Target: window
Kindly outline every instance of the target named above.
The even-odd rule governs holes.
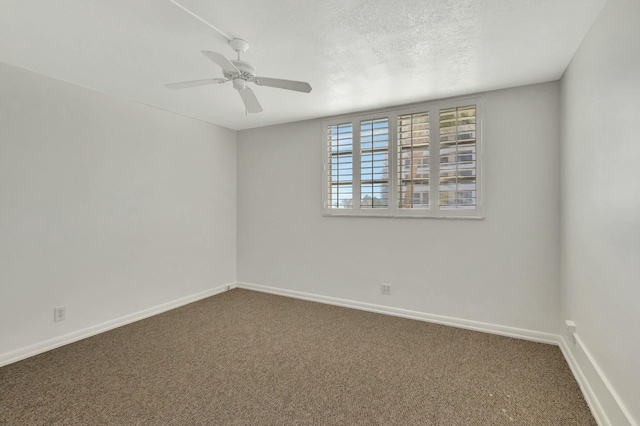
[[[389,178],[388,174],[389,164],[389,122],[388,118],[361,121],[360,126],[360,171],[361,178],[360,182],[361,208],[388,208],[389,204]]]
[[[440,209],[476,209],[477,180],[476,175],[476,148],[477,144],[476,129],[476,105],[444,109],[439,111],[439,138],[440,142],[439,153],[440,160],[439,183],[439,201]]]
[[[480,139],[480,98],[424,104],[405,109],[388,110],[371,114],[324,120],[324,189],[323,214],[330,215],[434,217],[482,217]]]
[[[429,165],[429,112],[412,114],[399,115],[397,132],[398,148],[398,202],[398,207],[402,209],[429,208],[429,180],[430,174]]]
[[[352,123],[346,123],[331,126],[328,133],[330,180],[328,204],[332,209],[344,209],[352,207],[353,199],[353,127]]]

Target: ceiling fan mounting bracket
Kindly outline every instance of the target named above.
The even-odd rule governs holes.
[[[239,53],[241,52],[245,52],[249,47],[249,43],[242,39],[239,39],[235,38],[231,40],[230,39],[229,44],[233,50]]]

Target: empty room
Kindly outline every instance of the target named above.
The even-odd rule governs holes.
[[[329,0],[325,1],[97,0],[1,0],[0,5],[0,425],[562,425],[639,426],[640,417],[640,0]]]

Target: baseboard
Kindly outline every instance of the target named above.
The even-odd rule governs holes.
[[[570,345],[564,338],[559,335],[445,316],[372,304],[267,286],[244,282],[237,282],[235,287],[256,291],[361,310],[456,327],[538,342],[551,344],[559,346],[586,400],[595,419],[599,426],[638,426],[630,414],[580,338],[576,334],[576,345]]]
[[[226,291],[236,287],[234,282],[229,284],[220,286],[178,299],[109,321],[57,337],[9,352],[0,355],[0,367],[16,362],[41,353],[102,333],[106,331],[132,323],[167,311]]]
[[[246,289],[305,300],[350,308],[428,322],[505,336],[549,344],[557,345],[559,337],[554,334],[487,323],[403,309],[326,296],[243,282],[236,282],[237,288]]]
[[[563,337],[560,338],[560,348],[572,372],[578,383],[595,419],[599,426],[638,426],[638,423],[634,420],[622,401],[580,337],[576,334],[576,340],[575,345]]]
[[[599,426],[611,426],[611,423],[608,419],[599,400],[595,394],[589,382],[586,378],[582,370],[574,357],[573,352],[569,349],[569,345],[565,339],[561,337],[560,339],[559,346],[571,370],[596,421]]]
[[[373,304],[303,292],[243,282],[236,282],[217,287],[93,326],[0,355],[0,367],[127,324],[218,294],[237,287],[245,289],[360,310],[445,325],[559,346],[599,426],[638,426],[582,340],[577,334],[575,346],[559,335],[427,313]]]

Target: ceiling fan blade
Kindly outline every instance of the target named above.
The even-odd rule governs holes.
[[[193,87],[214,84],[219,84],[224,83],[229,80],[221,78],[214,78],[210,79],[206,79],[190,81],[168,84],[164,86],[169,89],[176,90]]]
[[[248,88],[239,90],[239,92],[241,97],[245,105],[247,112],[252,113],[258,113],[263,111],[263,110],[257,98],[252,90]]]
[[[262,77],[255,77],[255,83],[261,86],[266,86],[308,93],[312,91],[312,89],[309,83],[305,82]]]
[[[218,65],[225,71],[232,73],[238,73],[240,72],[232,62],[223,55],[219,53],[215,52],[207,51],[200,51],[207,57]]]

